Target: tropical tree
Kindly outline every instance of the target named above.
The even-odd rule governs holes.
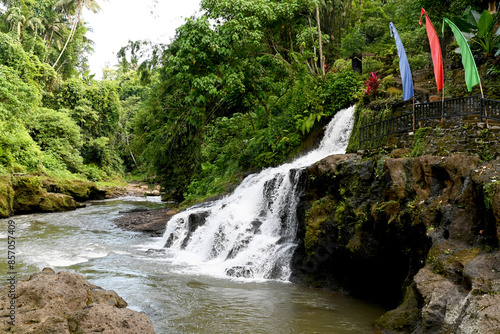
[[[82,18],[82,11],[84,7],[93,12],[97,13],[101,8],[98,3],[94,0],[59,0],[56,6],[62,8],[66,13],[68,18],[71,23],[71,29],[66,41],[58,57],[52,66],[53,68],[57,65],[69,42],[72,40],[78,25],[79,24],[83,23]]]

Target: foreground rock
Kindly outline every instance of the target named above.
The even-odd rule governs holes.
[[[498,252],[500,231],[500,160],[481,162],[478,157],[461,154],[446,156],[424,156],[413,158],[394,158],[383,156],[367,158],[354,154],[330,156],[307,169],[308,181],[298,214],[300,222],[298,236],[301,241],[294,255],[292,281],[342,291],[380,303],[394,309],[378,319],[377,324],[385,333],[500,333],[500,256]]]
[[[153,325],[146,315],[126,308],[127,303],[112,290],[104,290],[91,284],[80,275],[67,272],[56,273],[51,269],[46,268],[41,272],[18,281],[16,288],[16,296],[15,325],[8,324],[11,320],[9,311],[10,301],[8,297],[9,286],[4,286],[0,291],[0,331],[12,333],[56,333],[61,334],[68,333],[92,333],[96,332],[114,334],[145,334],[154,333]]]

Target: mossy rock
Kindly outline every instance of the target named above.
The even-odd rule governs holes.
[[[306,252],[310,257],[313,248],[315,247],[321,234],[322,230],[322,225],[328,218],[335,206],[331,198],[327,197],[323,197],[313,203],[311,208],[306,214],[306,232],[304,240],[305,248],[306,248]]]
[[[40,210],[44,212],[53,212],[73,210],[76,209],[76,202],[71,196],[63,194],[51,193],[44,193],[40,201],[38,206]]]
[[[10,177],[6,176],[0,176],[0,218],[7,218],[13,214],[13,206],[15,193],[12,185]]]
[[[59,193],[71,196],[77,201],[83,201],[95,199],[104,199],[106,195],[105,191],[99,189],[95,183],[86,181],[74,180],[64,180],[44,179],[43,184],[44,188],[49,192]]]
[[[13,188],[15,192],[15,196],[13,204],[13,208],[15,213],[31,212],[36,211],[45,191],[42,188],[42,182],[38,176],[30,175],[25,175],[21,176],[13,176]]]
[[[44,180],[40,177],[35,175],[22,175],[13,177],[13,187],[14,195],[12,208],[14,213],[49,212],[73,210],[78,206],[70,192],[68,195],[65,193],[65,188],[70,186],[72,181],[66,181],[58,182],[54,180]],[[81,182],[81,187],[76,186],[72,188],[80,191],[80,195],[84,195],[88,197],[90,186],[91,185],[98,190],[94,184],[87,182]],[[77,184],[80,185],[80,180]]]
[[[406,289],[403,303],[397,308],[386,313],[376,320],[376,325],[383,330],[393,333],[411,333],[416,327],[421,317],[421,311],[419,307],[418,294],[415,290],[414,283]]]

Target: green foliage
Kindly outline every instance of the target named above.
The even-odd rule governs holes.
[[[16,72],[10,68],[0,64],[0,120],[6,120],[14,118],[22,119],[27,117],[32,113],[33,109],[39,106],[41,98],[38,90],[31,85],[27,84],[20,78]]]
[[[413,148],[411,154],[412,158],[413,157],[421,156],[423,154],[425,142],[425,138],[427,134],[433,129],[429,127],[423,127],[425,128],[420,128],[415,131]]]
[[[341,53],[343,57],[351,57],[359,55],[364,49],[366,45],[366,35],[361,30],[357,28],[351,27],[346,35],[342,38],[342,48]]]
[[[76,172],[82,171],[83,160],[79,151],[82,145],[82,139],[80,129],[68,113],[55,111],[51,109],[40,108],[33,116],[28,125],[31,136],[38,144],[45,153],[44,161],[50,165],[45,167],[51,169],[61,169],[61,166],[56,163],[53,159],[55,158],[63,162],[71,171]]]
[[[91,85],[86,84],[80,79],[73,79],[63,82],[55,88],[53,96],[45,97],[45,105],[70,116],[74,123],[79,126],[82,137],[82,143],[74,147],[79,150],[85,164],[94,164],[105,171],[109,175],[121,171],[122,162],[117,151],[122,129],[122,110],[117,85],[113,82],[107,81],[95,82]],[[80,170],[75,164],[70,165],[72,169]]]
[[[0,147],[2,150],[2,154],[0,157],[0,164],[7,168],[8,171],[17,172],[22,172],[33,171],[39,169],[41,160],[41,151],[39,146],[33,141],[25,127],[21,122],[15,120],[3,121],[0,120]]]
[[[40,61],[38,57],[31,55],[23,49],[22,45],[10,36],[0,32],[0,65],[11,68],[9,69],[14,72],[27,84],[34,86],[38,89],[43,89],[50,90],[56,81],[56,73],[49,65]]]
[[[418,54],[418,55],[410,57],[408,59],[412,71],[419,71],[424,69],[426,65],[430,63],[431,61],[430,55],[426,54]]]
[[[352,70],[351,62],[352,61],[341,58],[340,58],[335,61],[333,66],[332,68],[334,72],[351,72]]]
[[[481,14],[469,8],[462,17],[455,17],[453,21],[461,31],[470,35],[466,35],[475,43],[478,44],[486,55],[494,55],[496,56],[500,54],[500,27],[497,28],[498,16],[494,16],[485,9]]]
[[[380,71],[382,69],[383,65],[382,61],[379,60],[374,57],[363,57],[363,73],[367,73],[376,72]]]
[[[382,89],[388,90],[386,89],[397,86],[393,75],[389,75],[383,78],[382,77],[381,85]]]

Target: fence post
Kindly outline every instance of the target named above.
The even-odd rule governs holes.
[[[358,149],[361,150],[361,143],[362,143],[361,139],[362,127],[359,128],[358,137],[359,137],[358,140],[359,142]]]
[[[413,97],[413,131],[415,131],[415,97]]]
[[[441,108],[441,126],[443,126],[444,122],[444,88],[443,91],[442,95]]]

